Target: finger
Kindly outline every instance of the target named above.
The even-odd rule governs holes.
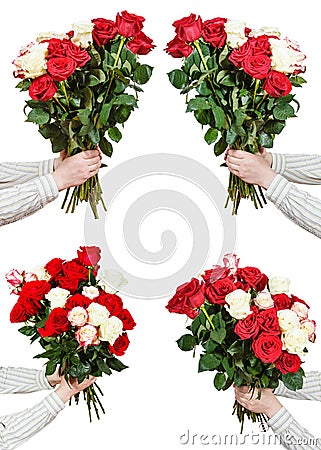
[[[228,155],[235,158],[240,159],[244,159],[245,155],[246,152],[245,152],[241,150],[234,150],[230,149],[229,151],[228,149]]]
[[[93,150],[86,150],[82,152],[82,155],[86,158],[88,159],[99,156],[99,151],[95,149]]]

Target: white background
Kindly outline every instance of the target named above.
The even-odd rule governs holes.
[[[6,10],[2,11],[1,38],[1,161],[28,161],[52,158],[50,146],[38,133],[35,125],[24,122],[23,95],[16,89],[11,62],[20,48],[32,40],[41,31],[68,31],[73,22],[100,17],[114,19],[117,11],[126,10],[146,17],[144,32],[154,39],[157,48],[141,61],[156,67],[140,98],[139,107],[125,125],[122,141],[115,145],[115,152],[108,164],[110,169],[135,156],[161,152],[176,153],[196,159],[212,170],[226,187],[228,170],[219,167],[221,161],[215,159],[212,149],[203,141],[203,132],[191,114],[185,114],[184,98],[169,83],[166,73],[180,66],[180,60],[174,60],[163,51],[167,42],[174,37],[173,21],[194,12],[205,20],[220,16],[247,22],[247,26],[258,28],[264,25],[279,27],[283,34],[299,42],[307,57],[306,84],[296,95],[302,105],[297,118],[289,120],[285,130],[275,141],[275,152],[319,153],[320,55],[318,33],[320,27],[317,3],[296,1],[243,2],[232,0],[225,2],[179,0],[154,2],[143,0],[109,2],[98,0],[92,2],[56,0],[50,3],[31,0],[6,2]],[[204,448],[200,435],[239,433],[238,421],[231,413],[233,402],[233,391],[218,393],[212,386],[213,373],[197,374],[197,359],[179,350],[175,342],[184,333],[185,321],[183,317],[169,314],[164,308],[169,299],[146,300],[123,297],[138,326],[130,334],[131,346],[122,360],[131,367],[119,374],[103,378],[99,383],[105,392],[104,403],[108,413],[98,422],[89,424],[84,405],[68,407],[49,426],[23,446],[27,449],[88,448],[101,447],[119,450],[130,448],[159,449]],[[96,244],[84,240],[84,205],[73,215],[66,215],[60,208],[62,196],[33,216],[0,228],[1,255],[0,260],[0,319],[1,365],[41,368],[41,361],[31,359],[38,349],[29,345],[29,340],[18,333],[16,326],[9,323],[9,312],[15,300],[6,286],[4,275],[10,268],[30,269],[55,257],[73,258],[79,245]],[[289,221],[271,203],[259,212],[243,201],[237,219],[238,236],[236,250],[241,260],[241,266],[256,265],[269,276],[280,275],[292,279],[292,293],[305,299],[311,306],[310,316],[318,321],[320,317],[320,240]],[[285,399],[284,403],[300,422],[316,435],[320,435],[319,424],[320,404]],[[42,392],[23,396],[1,396],[0,415],[30,407],[47,393]],[[305,366],[306,370],[320,370],[320,342],[318,338],[316,343],[312,345]],[[143,240],[152,249],[157,247],[159,240],[155,243],[155,231],[145,226]],[[184,446],[179,439],[188,430],[197,437]],[[303,188],[321,199],[320,186]],[[219,231],[212,226],[212,243],[221,238]],[[260,443],[255,445],[247,441],[247,448],[266,448],[261,437]],[[258,433],[257,427],[247,423],[245,433]],[[178,269],[169,261],[168,271]],[[209,260],[208,267],[217,261]],[[239,444],[226,447],[238,448]]]

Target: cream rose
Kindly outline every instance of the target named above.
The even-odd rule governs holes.
[[[225,307],[231,316],[237,319],[243,319],[251,314],[250,305],[251,295],[248,293],[240,289],[238,289],[226,295],[225,299],[226,303],[230,306],[225,305]]]
[[[22,74],[27,78],[36,78],[46,73],[47,71],[47,64],[46,57],[47,53],[48,43],[44,43],[34,44],[29,50],[29,51],[15,60],[14,63]]]
[[[274,302],[269,292],[262,291],[264,292],[260,292],[254,300],[255,305],[260,309],[268,309],[274,306]]]
[[[314,342],[316,337],[315,333],[316,329],[316,322],[313,320],[305,319],[300,322],[300,328],[304,330],[308,333],[308,338],[310,342]]]
[[[82,290],[82,295],[83,295],[92,300],[93,299],[99,296],[99,292],[98,288],[97,288],[93,286],[84,286]]]
[[[270,39],[270,45],[272,54],[271,58],[272,62],[271,68],[274,70],[285,73],[292,73],[296,70],[299,69],[303,71],[306,69],[302,66],[302,62],[306,57],[298,49],[291,47],[291,43],[289,41],[277,39]]]
[[[97,328],[92,325],[88,324],[84,326],[80,328],[79,328],[75,334],[75,336],[78,342],[81,346],[96,345],[98,345],[100,342],[97,336]]]
[[[254,29],[250,32],[249,36],[257,37],[262,35],[273,36],[281,37],[281,33],[279,29],[271,27],[266,26],[259,29]]]
[[[87,309],[88,315],[88,323],[93,324],[91,325],[97,326],[101,325],[109,316],[109,312],[106,307],[99,304],[92,302]]]
[[[73,32],[74,30],[74,35],[71,40],[75,44],[82,47],[83,48],[87,48],[92,42],[92,31],[95,25],[91,22],[87,22],[83,21],[83,22],[74,23],[72,26]]]
[[[231,20],[227,20],[225,24],[225,29],[227,36],[227,42],[232,48],[236,48],[239,47],[247,41],[247,37],[245,35],[245,31],[246,25],[244,22]]]
[[[70,322],[72,326],[76,326],[80,327],[86,324],[86,323],[88,319],[88,313],[85,308],[79,306],[75,306],[71,311],[70,310],[67,317]]]
[[[289,330],[281,335],[281,339],[283,343],[283,348],[290,353],[296,354],[302,357],[306,354],[303,351],[306,346],[307,346],[308,342],[308,332],[298,326]]]
[[[113,345],[118,336],[122,333],[123,325],[122,321],[118,318],[114,316],[108,318],[100,325],[99,330],[99,338],[103,341],[107,341],[112,345]]]
[[[271,294],[272,295],[284,293],[288,294],[290,289],[290,281],[288,278],[282,277],[271,277],[268,282],[269,290]]]
[[[291,329],[299,326],[299,319],[296,313],[293,311],[289,309],[284,309],[286,310],[281,310],[277,311],[278,320],[281,332],[285,332]]]
[[[61,287],[55,287],[57,288],[52,288],[45,296],[45,297],[49,302],[50,300],[50,305],[51,309],[53,309],[59,307],[63,308],[65,306],[67,298],[70,296],[70,292],[68,290],[60,288]]]
[[[111,270],[106,270],[100,273],[99,274],[99,284],[105,292],[110,293],[116,292],[123,286],[127,284],[127,281],[122,274],[122,273],[116,270],[110,269]]]
[[[43,280],[48,281],[51,279],[51,275],[48,273],[44,267],[45,266],[38,266],[34,268],[32,273],[36,276],[38,280]]]
[[[48,31],[50,32],[42,32],[37,36],[36,41],[40,43],[40,42],[45,41],[52,39],[60,39],[58,40],[68,39],[68,35],[63,33],[58,33],[52,32]]]
[[[291,310],[295,312],[301,321],[302,320],[307,319],[308,315],[309,308],[304,304],[300,302],[294,302],[291,308]]]

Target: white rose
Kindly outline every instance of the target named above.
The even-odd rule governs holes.
[[[302,350],[307,346],[308,342],[308,333],[306,330],[299,327],[295,327],[282,334],[281,339],[283,343],[283,349],[287,350],[290,353],[296,354],[302,357],[306,354]]]
[[[291,308],[292,312],[293,310],[301,320],[307,319],[308,315],[309,308],[304,304],[300,302],[294,302]]]
[[[292,73],[299,69],[304,72],[305,67],[301,64],[305,57],[299,50],[291,46],[290,42],[285,40],[275,39],[270,39],[270,45],[272,54],[271,58],[272,62],[271,69],[284,73]]]
[[[256,37],[258,37],[262,35],[273,36],[281,37],[281,33],[279,29],[271,27],[266,26],[259,29],[253,29],[249,34],[249,36]]]
[[[98,326],[102,324],[109,316],[109,312],[105,306],[92,302],[87,309],[88,315],[88,321],[91,325]]]
[[[255,305],[260,309],[268,309],[274,306],[274,302],[269,292],[263,291],[261,292],[260,292],[254,300]]]
[[[59,307],[63,308],[65,306],[67,298],[70,296],[70,292],[68,290],[57,287],[52,289],[45,295],[46,299],[50,301],[51,310],[52,309]]]
[[[36,78],[46,73],[47,71],[47,64],[46,57],[47,53],[48,43],[44,43],[34,44],[27,53],[18,58],[18,63],[22,72],[26,78]],[[16,64],[17,59],[14,63]]]
[[[105,292],[110,293],[118,291],[123,286],[127,284],[127,281],[122,274],[122,273],[116,270],[110,269],[111,270],[106,270],[101,273],[99,273],[99,283],[102,288]]]
[[[284,293],[288,294],[290,289],[290,281],[288,278],[282,277],[271,277],[268,282],[269,290],[271,294],[272,295]]]
[[[99,338],[103,341],[107,341],[112,345],[113,345],[118,336],[122,333],[123,325],[122,321],[118,318],[114,316],[108,318],[100,325],[99,330]]]
[[[238,289],[226,295],[225,300],[229,307],[225,306],[225,307],[231,316],[237,319],[243,319],[247,317],[251,313],[250,306],[251,295],[248,293],[240,289]]]
[[[85,308],[79,306],[75,306],[71,311],[70,310],[67,317],[70,322],[72,326],[77,326],[79,327],[85,325],[88,319],[88,313]]]
[[[281,332],[285,332],[295,327],[299,327],[299,319],[296,313],[293,311],[289,309],[284,309],[286,310],[281,310],[277,311],[278,320]]]
[[[39,42],[46,41],[52,39],[60,39],[58,40],[68,39],[68,35],[63,33],[47,32],[42,32],[37,36],[36,41]]]
[[[93,286],[84,286],[82,290],[82,295],[83,295],[88,298],[92,300],[93,299],[99,296],[99,292],[98,288],[97,288]]]
[[[72,28],[74,32],[74,35],[71,40],[75,44],[82,47],[83,48],[87,48],[92,42],[92,31],[95,25],[91,22],[79,22],[72,25]]]
[[[51,275],[48,273],[44,267],[45,266],[37,266],[37,267],[33,269],[32,273],[36,276],[38,280],[43,280],[48,281],[51,279]]]
[[[244,22],[232,20],[227,20],[227,21],[224,26],[227,34],[227,42],[232,48],[236,48],[239,47],[247,41],[247,37],[245,35],[245,29],[246,25]]]

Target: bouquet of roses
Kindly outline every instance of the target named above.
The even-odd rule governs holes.
[[[84,150],[99,147],[104,154],[111,157],[113,149],[111,141],[119,142],[122,137],[122,133],[117,125],[123,125],[137,106],[138,92],[143,90],[138,86],[144,84],[151,78],[153,67],[140,63],[137,55],[145,55],[155,47],[150,38],[143,33],[143,17],[124,11],[117,15],[115,21],[99,18],[90,21],[73,24],[72,30],[65,34],[59,34],[50,32],[40,34],[35,41],[20,50],[20,54],[14,61],[15,69],[14,76],[22,79],[17,86],[21,91],[29,91],[30,100],[25,101],[28,110],[27,121],[38,125],[40,134],[51,141],[53,152],[67,151],[68,156],[78,153]],[[101,201],[104,206],[98,175],[86,181],[83,185],[74,188],[68,204],[69,190],[67,191],[62,208],[67,204],[67,211],[74,211],[79,201],[89,201],[96,219],[98,217],[97,204]],[[126,91],[133,89],[133,95]]]
[[[253,153],[258,153],[261,147],[271,148],[276,134],[282,133],[288,118],[295,117],[295,109],[293,104],[299,105],[291,92],[293,86],[300,87],[305,81],[299,74],[305,71],[303,63],[305,57],[301,52],[297,43],[281,38],[279,30],[264,28],[258,30],[250,29],[242,22],[219,18],[203,21],[199,15],[192,14],[173,23],[176,33],[175,38],[168,43],[165,51],[175,58],[184,58],[182,67],[168,73],[170,83],[184,94],[194,90],[195,96],[189,100],[186,96],[187,107],[186,112],[193,112],[196,119],[201,125],[206,127],[205,140],[209,145],[215,143],[214,152],[216,156],[223,154],[228,146]],[[228,188],[228,200],[233,201],[233,214],[237,213],[241,198],[251,198],[256,208],[266,203],[261,187],[258,194],[254,186],[247,184],[231,173]]]
[[[306,355],[308,342],[315,342],[316,322],[308,318],[309,307],[305,301],[290,293],[290,281],[286,278],[274,277],[270,279],[256,267],[240,267],[236,255],[224,255],[224,266],[215,266],[210,270],[206,270],[201,279],[195,278],[179,287],[166,307],[171,312],[187,315],[193,321],[187,327],[190,333],[182,335],[177,342],[180,350],[187,351],[195,350],[197,346],[201,346],[202,350],[199,361],[199,371],[215,371],[214,386],[217,390],[227,390],[233,383],[237,386],[248,385],[253,392],[257,388],[260,394],[262,388],[276,388],[281,380],[288,389],[295,390],[302,388],[304,373],[302,365]],[[245,415],[253,420],[264,420],[264,416],[251,412],[236,402],[233,409],[241,423],[241,433],[243,429]]]
[[[100,377],[104,373],[110,375],[112,370],[121,371],[127,367],[116,356],[123,356],[129,344],[127,331],[133,329],[136,325],[128,309],[124,308],[122,300],[116,293],[110,293],[109,276],[98,275],[100,252],[98,246],[80,247],[77,258],[67,261],[55,258],[33,272],[21,272],[13,270],[6,274],[6,278],[11,287],[12,293],[17,294],[18,298],[10,313],[10,322],[15,323],[26,322],[19,331],[30,338],[31,342],[38,341],[45,351],[34,358],[46,358],[46,375],[54,374],[58,366],[60,376],[76,378],[80,384],[89,375]],[[84,390],[84,397],[87,403],[90,421],[92,417],[91,411],[93,407],[99,420],[99,408],[105,412],[98,395],[104,395],[96,383],[94,384]],[[75,400],[78,404],[79,393]],[[125,281],[122,277],[120,284]]]

